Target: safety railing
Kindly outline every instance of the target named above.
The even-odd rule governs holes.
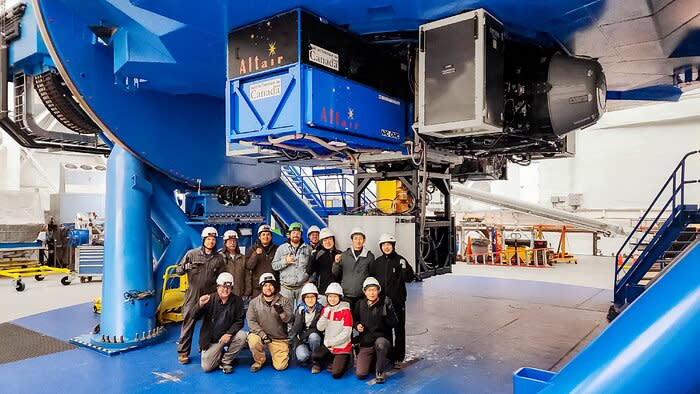
[[[616,288],[626,278],[619,275],[627,273],[627,266],[631,271],[637,263],[639,264],[661,236],[668,225],[676,216],[685,205],[685,191],[686,185],[700,183],[700,179],[686,179],[687,159],[692,156],[700,153],[700,149],[687,153],[680,161],[645,212],[618,251],[615,257],[615,282]],[[663,206],[658,210],[658,214],[651,221],[650,212],[662,200],[662,196],[670,191],[670,195]],[[623,251],[630,247],[630,243],[634,235],[641,231],[642,223],[646,229],[641,237],[635,241],[631,251],[622,259]],[[641,245],[645,245],[643,250],[639,249]]]
[[[325,212],[326,216],[339,208],[343,210],[348,209],[347,204],[348,200],[352,201],[354,184],[351,178],[344,174],[317,176],[311,175],[306,173],[303,168],[299,168],[292,166],[283,166],[282,171],[284,179],[292,188],[297,194],[311,202],[320,210]],[[361,196],[361,200],[359,204],[363,206],[369,205],[375,202],[376,196],[370,190],[366,190]],[[337,191],[329,191],[329,184],[335,183],[337,187]],[[323,188],[318,184],[322,181],[324,182]]]
[[[520,266],[541,267],[550,267],[549,260],[547,253],[550,249],[546,248],[536,248],[532,249],[526,248],[520,248],[520,251],[512,250],[492,251],[480,253],[465,253],[465,257],[468,264],[483,265]],[[521,254],[525,256],[521,259]]]

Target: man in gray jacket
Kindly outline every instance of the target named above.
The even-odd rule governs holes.
[[[364,247],[366,235],[362,228],[357,227],[352,229],[350,236],[352,241],[352,246],[345,251],[340,255],[336,256],[332,269],[332,273],[337,277],[342,277],[341,284],[344,294],[344,299],[350,303],[351,310],[357,301],[363,298],[363,282],[369,275],[369,266],[374,261],[374,257],[373,253]]]
[[[288,324],[293,318],[293,309],[291,301],[287,298],[277,293],[276,287],[277,283],[273,273],[264,273],[259,280],[262,292],[250,302],[247,314],[248,326],[250,333],[248,337],[248,342],[254,361],[250,369],[251,372],[258,372],[266,362],[265,347],[269,349],[272,359],[273,367],[277,370],[283,370],[287,368],[289,359]]]
[[[279,272],[280,283],[281,285],[280,294],[291,300],[292,304],[296,304],[299,300],[301,289],[308,279],[308,275],[306,269],[312,251],[311,247],[303,242],[302,237],[302,227],[300,223],[296,222],[290,225],[288,229],[289,233],[289,237],[287,242],[279,246],[272,261],[272,268]]]

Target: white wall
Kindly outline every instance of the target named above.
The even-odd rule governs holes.
[[[680,102],[656,104],[607,113],[597,125],[577,133],[576,154],[575,158],[542,160],[525,167],[509,164],[507,181],[475,182],[470,186],[498,194],[513,197],[551,207],[551,197],[579,193],[584,194],[580,214],[589,217],[610,220],[620,219],[619,224],[629,226],[649,205],[682,157],[689,151],[700,149],[700,88],[695,93],[687,94]],[[591,254],[591,235],[569,235],[573,253]],[[461,199],[457,199],[454,212],[472,212],[496,209]],[[606,254],[616,251],[624,240],[618,237],[599,241],[599,248]],[[700,179],[700,154],[687,162],[687,177]],[[686,202],[700,204],[700,185],[691,186],[686,191]],[[506,215],[502,220],[515,225],[521,218]],[[557,235],[547,236],[556,248]]]

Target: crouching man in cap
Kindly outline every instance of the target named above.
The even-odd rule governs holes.
[[[243,302],[240,296],[232,294],[233,282],[233,276],[227,272],[222,272],[216,280],[217,288],[216,293],[200,296],[198,304],[198,309],[195,314],[195,319],[202,318],[203,321],[199,337],[199,346],[202,351],[201,360],[201,368],[206,372],[210,372],[218,367],[222,369],[224,374],[230,374],[233,370],[232,363],[246,342],[247,334],[242,330],[244,323],[244,317]]]

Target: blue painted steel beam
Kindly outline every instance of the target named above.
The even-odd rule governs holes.
[[[326,225],[322,218],[297,196],[295,192],[286,185],[283,181],[280,180],[272,184],[261,189],[262,196],[270,195],[270,209],[288,224],[296,221],[301,223],[304,229],[308,229],[310,226],[315,225],[321,227],[325,227]],[[265,206],[265,201],[263,198],[263,206]]]
[[[679,100],[682,94],[682,90],[676,86],[670,85],[657,85],[625,91],[607,91],[607,100],[633,100],[656,101],[672,101],[674,102]]]
[[[155,311],[158,305],[153,278],[151,239],[151,197],[153,190],[145,163],[118,146],[112,150],[107,166],[104,265],[102,295],[102,310],[99,334],[94,334],[91,339],[92,344],[108,348],[122,348],[141,345],[144,333],[151,335],[156,327]]]
[[[612,324],[547,383],[541,385],[542,393],[633,393],[656,392],[677,393],[696,392],[700,386],[700,375],[694,370],[700,357],[700,348],[698,341],[700,334],[700,244],[696,242],[686,253],[645,292],[621,314],[614,320]],[[539,391],[531,388],[527,391],[516,391],[516,393]]]

